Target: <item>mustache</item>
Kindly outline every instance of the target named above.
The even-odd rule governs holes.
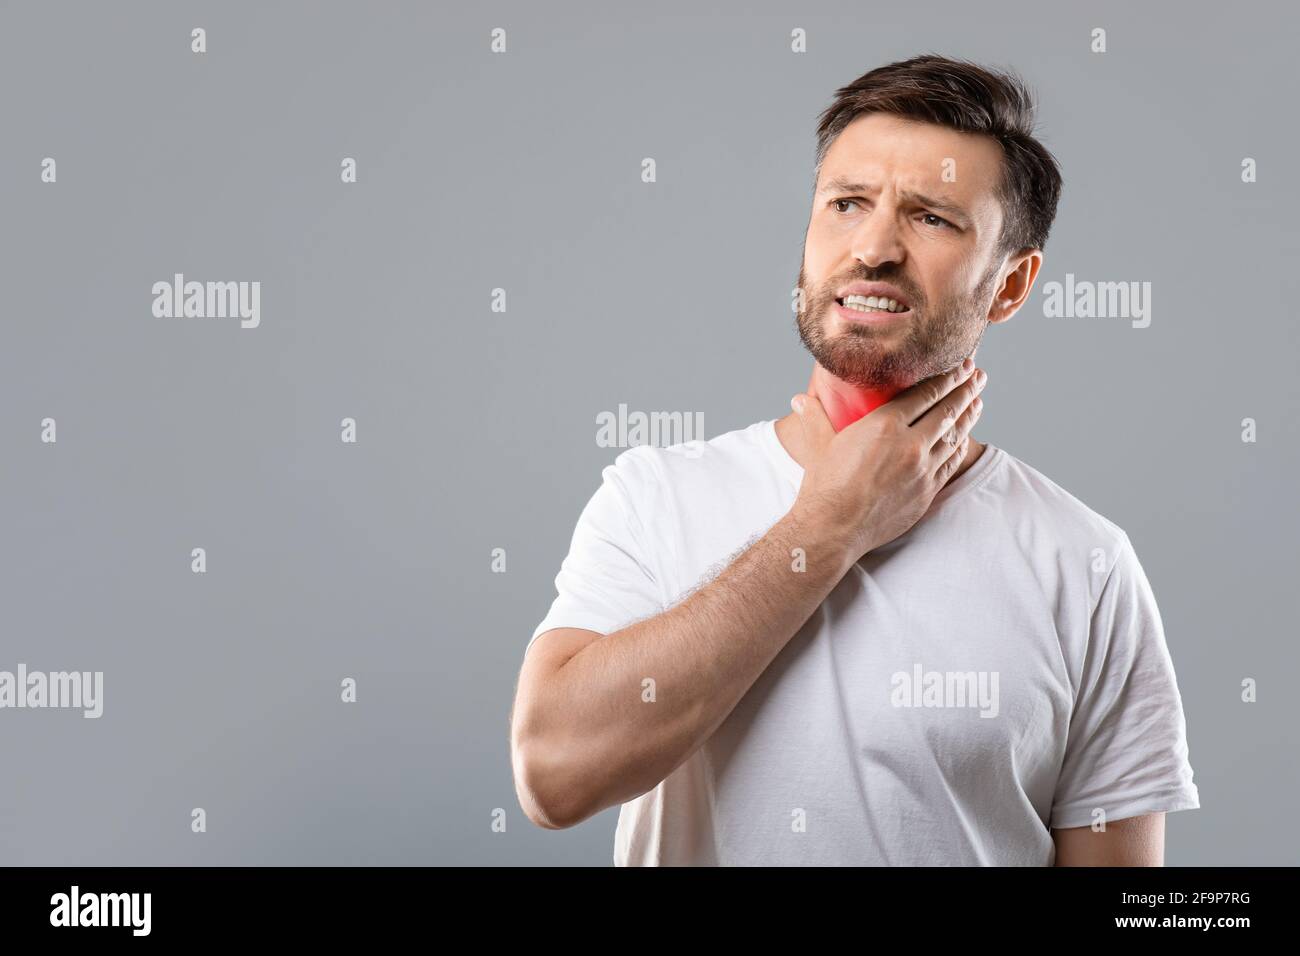
[[[836,290],[854,282],[880,282],[892,284],[898,288],[914,306],[924,304],[924,298],[919,288],[899,270],[890,268],[877,269],[865,268],[826,284],[825,298],[834,299]]]

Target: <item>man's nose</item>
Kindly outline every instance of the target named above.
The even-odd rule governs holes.
[[[852,255],[868,267],[876,268],[886,263],[901,263],[905,256],[898,224],[896,211],[881,203],[865,215],[852,237]]]

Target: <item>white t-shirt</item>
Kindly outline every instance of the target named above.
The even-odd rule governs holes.
[[[1022,461],[990,443],[972,466],[938,494],[925,516],[902,536],[862,557],[796,633],[706,743],[652,790],[621,806],[613,854],[617,865],[1052,865],[1055,852],[1050,830],[1200,806],[1188,755],[1180,694],[1152,590],[1126,533]],[[804,472],[783,448],[770,419],[714,438],[663,448],[638,445],[618,455],[582,513],[555,583],[559,594],[529,642],[553,627],[583,628],[606,634],[661,612],[717,573],[785,514],[793,503]]]

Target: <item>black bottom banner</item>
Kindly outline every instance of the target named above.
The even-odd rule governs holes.
[[[75,937],[77,944],[154,939],[177,942],[260,941],[279,938],[326,943],[400,941],[425,928],[500,936],[513,932],[552,942],[575,939],[608,926],[631,944],[647,933],[679,933],[688,920],[694,941],[712,934],[734,946],[737,934],[764,940],[774,931],[794,931],[806,938],[854,931],[866,940],[915,934],[918,942],[945,938],[1006,940],[1005,931],[1042,928],[1071,937],[1098,935],[1179,940],[1195,933],[1227,944],[1259,929],[1285,932],[1298,878],[1295,868],[1009,869],[761,869],[620,871],[603,868],[16,868],[0,869],[0,916],[7,941],[32,937]]]

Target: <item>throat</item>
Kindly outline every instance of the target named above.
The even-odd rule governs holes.
[[[820,365],[815,365],[807,391],[819,399],[833,427],[837,432],[863,417],[898,394],[902,388],[864,388],[850,384],[826,372]]]

